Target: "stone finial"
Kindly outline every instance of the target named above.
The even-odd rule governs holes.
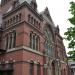
[[[59,34],[60,28],[59,30],[59,25],[57,25],[56,30]]]
[[[37,11],[37,5],[36,0],[32,0],[30,4],[35,11]]]

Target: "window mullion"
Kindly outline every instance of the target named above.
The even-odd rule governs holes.
[[[33,48],[35,51],[35,34],[33,34]]]
[[[35,50],[37,50],[37,36],[35,34]]]

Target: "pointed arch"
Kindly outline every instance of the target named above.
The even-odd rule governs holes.
[[[45,46],[45,52],[47,55],[52,56],[53,54],[53,47],[54,37],[54,33],[52,27],[49,27],[51,26],[47,23],[46,23],[43,29],[45,40],[45,44],[44,42]]]
[[[53,41],[54,39],[54,29],[50,24],[46,22],[44,27],[43,30],[46,28],[50,28],[49,29],[52,35]]]

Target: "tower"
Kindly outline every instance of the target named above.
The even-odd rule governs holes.
[[[31,3],[32,8],[35,10],[37,10],[37,5],[36,0],[32,0]]]
[[[9,11],[8,10],[11,6],[11,4],[12,0],[1,0],[1,9],[3,14],[7,12],[5,11]]]
[[[10,10],[11,10],[12,6],[15,5],[19,4],[20,3],[21,4],[26,1],[26,2],[30,4],[32,8],[36,11],[37,9],[37,5],[36,0],[1,0],[1,9],[3,14]]]

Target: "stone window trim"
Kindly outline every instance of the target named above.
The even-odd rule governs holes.
[[[13,19],[13,23],[17,22],[16,21],[16,16],[14,16]]]
[[[33,17],[31,17],[31,22],[33,25]]]
[[[36,22],[35,18],[34,21],[34,25],[35,27]]]
[[[4,21],[3,26],[3,28],[5,28],[12,24],[16,23],[17,22],[21,21],[21,17],[22,15],[23,14],[19,13],[17,14],[11,18],[6,21]]]
[[[35,32],[34,34],[32,30],[30,33],[30,48],[34,49],[35,50],[39,50],[40,46],[39,48],[40,44],[40,39],[39,34],[38,36]]]
[[[41,66],[39,62],[37,65],[37,75],[41,75]]]
[[[15,48],[16,42],[16,31],[12,31],[14,32],[11,32],[7,34],[5,40],[6,38],[5,43],[6,43],[5,46],[6,51],[8,49]],[[8,39],[9,39],[9,40],[8,41]]]
[[[45,54],[50,55],[48,56],[53,56],[53,47],[52,40],[52,36],[51,34],[50,36],[51,32],[48,28],[49,27],[45,28],[44,32],[45,36]]]
[[[40,27],[40,22],[39,22],[33,17],[29,14],[28,15],[28,22],[32,24],[37,28],[40,29],[41,25]]]
[[[28,22],[30,22],[31,15],[29,13],[28,18]]]
[[[10,24],[12,24],[12,18],[10,18]]]
[[[30,75],[34,75],[34,62],[32,60],[30,63],[29,74]]]
[[[9,19],[7,23],[9,26]]]

